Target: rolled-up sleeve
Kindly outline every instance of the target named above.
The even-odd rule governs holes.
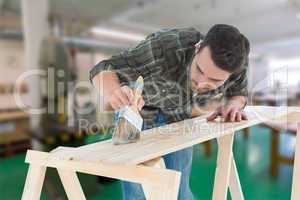
[[[120,83],[121,85],[128,84],[129,84],[129,82],[138,76],[138,72],[133,68],[125,64],[126,58],[123,58],[120,54],[116,56],[114,56],[110,59],[101,61],[93,67],[90,71],[90,81],[99,73],[103,71],[112,71],[116,72],[117,75]]]

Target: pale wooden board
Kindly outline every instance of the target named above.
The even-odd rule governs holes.
[[[179,189],[180,179],[181,173],[174,170],[165,169],[162,159],[154,160],[143,165],[108,165],[95,162],[90,162],[71,160],[62,160],[56,157],[52,157],[51,154],[57,152],[70,149],[72,148],[63,148],[61,147],[50,153],[28,150],[27,152],[25,161],[30,164],[28,173],[22,196],[22,200],[27,200],[40,199],[40,195],[43,184],[46,168],[49,167],[57,168],[65,190],[69,199],[77,199],[84,200],[85,197],[76,174],[78,172],[101,176],[109,177],[132,182],[140,183],[145,190],[146,198],[150,200],[155,200],[159,199],[164,200],[176,200]]]
[[[217,164],[215,174],[214,184],[213,195],[212,199],[215,200],[226,200],[228,189],[230,178],[231,168],[233,156],[232,149],[234,137],[234,132],[232,132],[232,133],[219,138],[218,139],[218,149]]]
[[[300,190],[299,192],[300,184],[300,157],[299,159],[300,153],[300,123],[298,123],[297,126],[296,144],[295,147],[295,159],[293,168],[293,172],[292,189],[291,200],[299,200],[300,198]]]
[[[4,112],[0,112],[0,122],[7,121],[9,121],[21,119],[29,119],[29,117],[30,117],[28,113],[21,111],[6,111]]]
[[[276,118],[282,118],[290,113],[297,113],[296,117],[300,116],[300,107],[279,107],[257,106],[250,106],[245,109],[249,120],[245,121],[232,123],[227,122],[223,123],[217,120],[216,122],[207,122],[205,118],[202,117],[190,119],[160,127],[143,131],[141,136],[141,140],[136,143],[121,145],[113,145],[111,140],[96,143],[68,150],[57,151],[50,156],[61,159],[71,159],[78,161],[92,161],[105,164],[139,164],[144,162],[181,149],[186,148],[199,143],[228,134],[259,123],[272,120]]]
[[[22,196],[22,200],[36,200],[40,199],[40,195],[41,193],[44,180],[46,171],[46,167],[44,166],[37,165],[33,164],[32,166],[32,163],[29,167],[23,192]]]
[[[81,186],[79,180],[75,171],[59,169],[57,169],[63,185],[65,189],[68,199],[75,200],[84,200],[86,199]]]
[[[233,156],[232,156],[230,176],[229,181],[229,187],[231,198],[233,200],[244,200],[244,196],[242,190],[242,188],[240,182],[236,165],[235,161]]]

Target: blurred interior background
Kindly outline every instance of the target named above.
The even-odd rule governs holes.
[[[48,151],[58,146],[78,146],[110,138],[113,126],[111,113],[97,112],[101,104],[89,81],[89,70],[98,62],[118,52],[135,45],[149,34],[164,28],[194,27],[205,34],[210,27],[218,22],[237,26],[250,41],[251,47],[249,71],[249,104],[277,106],[281,105],[300,106],[300,0],[260,0],[244,1],[230,0],[225,2],[220,0],[112,0],[108,1],[100,0],[81,1],[77,0],[0,0],[0,191],[2,200],[20,199],[22,192],[28,167],[24,162],[26,150],[30,148]],[[289,199],[296,128],[295,124],[280,123],[275,121],[246,129],[243,134],[237,134],[234,149],[238,170],[246,199]],[[212,190],[217,149],[216,141],[194,146],[194,159],[190,185],[196,199],[210,199]],[[104,178],[80,174],[81,183],[88,199],[121,199],[121,189],[118,181]],[[67,199],[56,172],[49,169],[43,190],[43,199]],[[60,107],[62,112],[55,111],[50,114],[34,114],[27,112],[29,108],[51,107]],[[57,83],[67,81],[71,83],[60,91],[55,89]],[[79,127],[88,121],[87,128]],[[48,82],[53,77],[53,84]],[[52,95],[49,99],[49,90]]]

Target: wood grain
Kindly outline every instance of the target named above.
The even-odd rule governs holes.
[[[300,108],[292,107],[282,107],[248,106],[245,111],[248,117],[247,121],[231,123],[223,123],[218,120],[214,122],[207,122],[204,116],[175,123],[149,130],[143,131],[139,142],[116,146],[112,144],[111,140],[96,143],[76,148],[70,148],[60,147],[49,153],[28,150],[26,157],[26,162],[30,164],[22,199],[38,199],[40,195],[46,169],[46,167],[53,167],[58,169],[62,181],[69,198],[78,199],[83,199],[85,198],[75,172],[79,172],[108,177],[134,182],[141,183],[144,189],[147,199],[177,199],[181,173],[173,170],[165,169],[164,163],[161,156],[217,137],[219,145],[217,167],[215,178],[215,185],[213,195],[213,200],[226,199],[228,187],[229,185],[233,199],[243,200],[243,197],[234,160],[232,153],[232,146],[234,133],[239,130],[249,127],[262,122],[266,122],[277,119],[300,122]],[[293,179],[292,194],[292,199],[299,199],[299,178],[300,174],[299,166],[300,142],[297,134],[296,155]],[[77,190],[78,194],[74,196],[73,190]],[[300,128],[298,123],[298,134]]]
[[[96,143],[61,152],[58,152],[52,155],[67,159],[72,157],[72,159],[80,161],[95,161],[110,164],[138,164],[184,148],[216,138],[223,136],[229,133],[235,132],[244,128],[249,127],[262,122],[269,121],[279,118],[283,119],[287,114],[300,113],[300,108],[292,107],[279,107],[257,106],[250,106],[245,108],[245,111],[248,117],[248,121],[230,123],[230,122],[223,123],[217,120],[214,122],[207,122],[205,118],[201,117],[186,120],[152,129],[146,130],[142,132],[140,141],[136,143],[127,144],[116,146],[112,144],[111,140]]]

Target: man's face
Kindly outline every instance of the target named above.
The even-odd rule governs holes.
[[[211,57],[211,55],[210,50],[208,46],[206,46],[199,51],[200,47],[196,44],[196,53],[191,65],[190,72],[191,87],[192,91],[199,93],[202,93],[211,90],[213,90],[220,86],[227,80],[230,75],[230,73],[226,71],[223,70],[215,65]]]

